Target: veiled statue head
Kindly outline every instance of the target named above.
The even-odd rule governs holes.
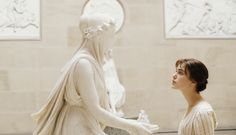
[[[102,62],[104,58],[104,55],[110,50],[111,50],[114,43],[115,29],[115,23],[113,18],[108,15],[104,14],[100,14],[96,13],[98,14],[83,14],[80,18],[80,25],[79,25],[81,33],[82,33],[82,38],[86,41],[84,45],[84,47],[90,48],[89,49],[97,60],[100,62]]]

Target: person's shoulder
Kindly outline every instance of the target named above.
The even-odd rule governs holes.
[[[196,122],[201,122],[208,123],[208,125],[212,125],[213,123],[215,129],[217,126],[217,122],[216,115],[212,107],[208,102],[204,101],[203,102],[199,103],[197,107],[196,108],[195,114],[194,117],[195,117],[194,120]]]
[[[198,104],[196,107],[196,111],[201,114],[207,113],[214,112],[214,111],[211,105],[206,101],[202,101],[199,103]]]

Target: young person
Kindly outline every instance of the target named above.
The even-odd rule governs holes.
[[[208,76],[208,71],[206,67],[203,63],[198,60],[194,59],[179,59],[176,63],[176,71],[173,75],[172,84],[172,88],[180,90],[188,104],[187,110],[182,120],[179,125],[178,135],[214,135],[214,128],[215,130],[217,124],[216,119],[215,113],[210,104],[201,96],[200,92],[204,91],[206,88],[208,81],[207,82]]]

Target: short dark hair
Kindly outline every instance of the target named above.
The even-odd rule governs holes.
[[[179,65],[181,66],[185,66],[185,72],[188,76],[191,81],[192,79],[192,81],[197,83],[196,88],[196,90],[198,93],[206,89],[206,86],[208,82],[207,80],[209,76],[208,71],[208,70],[204,64],[200,61],[192,58],[188,59],[180,59],[176,61],[176,65],[174,66],[178,67]]]

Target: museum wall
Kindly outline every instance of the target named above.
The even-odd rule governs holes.
[[[236,115],[236,69],[236,39],[166,39],[164,32],[164,5],[163,0],[121,0],[124,7],[126,16],[124,25],[117,35],[113,54],[120,80],[126,90],[126,101],[123,109],[125,113],[126,117],[136,117],[141,109],[145,109],[151,122],[159,125],[161,131],[176,131],[180,120],[185,111],[186,103],[183,97],[178,90],[171,89],[171,81],[172,75],[175,71],[175,61],[180,58],[195,58],[200,60],[205,63],[209,70],[210,75],[208,88],[203,93],[204,97],[211,103],[216,112],[219,124],[217,128],[236,128],[235,113]],[[82,11],[83,6],[86,0],[64,0],[60,1],[54,0],[41,0],[41,40],[4,40],[0,41],[0,134],[17,133],[31,133],[34,127],[30,114],[38,110],[45,102],[50,91],[60,74],[60,70],[63,66],[70,58],[81,42],[78,26],[79,17]]]

